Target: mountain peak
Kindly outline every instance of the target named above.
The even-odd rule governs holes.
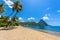
[[[48,25],[42,18],[39,22],[40,26],[48,26]]]

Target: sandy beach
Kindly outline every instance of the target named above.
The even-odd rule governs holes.
[[[60,37],[59,37],[49,34],[39,31],[33,30],[28,28],[24,28],[20,26],[17,26],[17,28],[10,30],[0,30],[0,40],[60,40]]]

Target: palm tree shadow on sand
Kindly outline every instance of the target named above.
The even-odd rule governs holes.
[[[11,27],[13,26],[5,28],[1,27],[0,30],[12,30],[18,28],[16,27]]]

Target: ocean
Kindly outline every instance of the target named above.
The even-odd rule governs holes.
[[[47,33],[55,35],[60,37],[60,26],[24,26],[25,28],[29,28],[35,30],[41,31]]]

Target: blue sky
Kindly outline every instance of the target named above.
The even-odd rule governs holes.
[[[22,21],[28,21],[28,19],[32,18],[30,19],[36,21],[34,22],[39,22],[41,18],[46,18],[44,19],[48,24],[53,25],[60,26],[60,0],[20,0],[20,2],[21,2],[23,6],[23,10],[19,13],[16,15],[19,17],[21,17],[19,18],[24,20]],[[10,14],[12,12],[10,8],[8,6],[5,10],[7,11],[4,13],[4,16],[6,16]],[[4,2],[3,3],[5,2],[2,0],[0,0],[0,2]]]

